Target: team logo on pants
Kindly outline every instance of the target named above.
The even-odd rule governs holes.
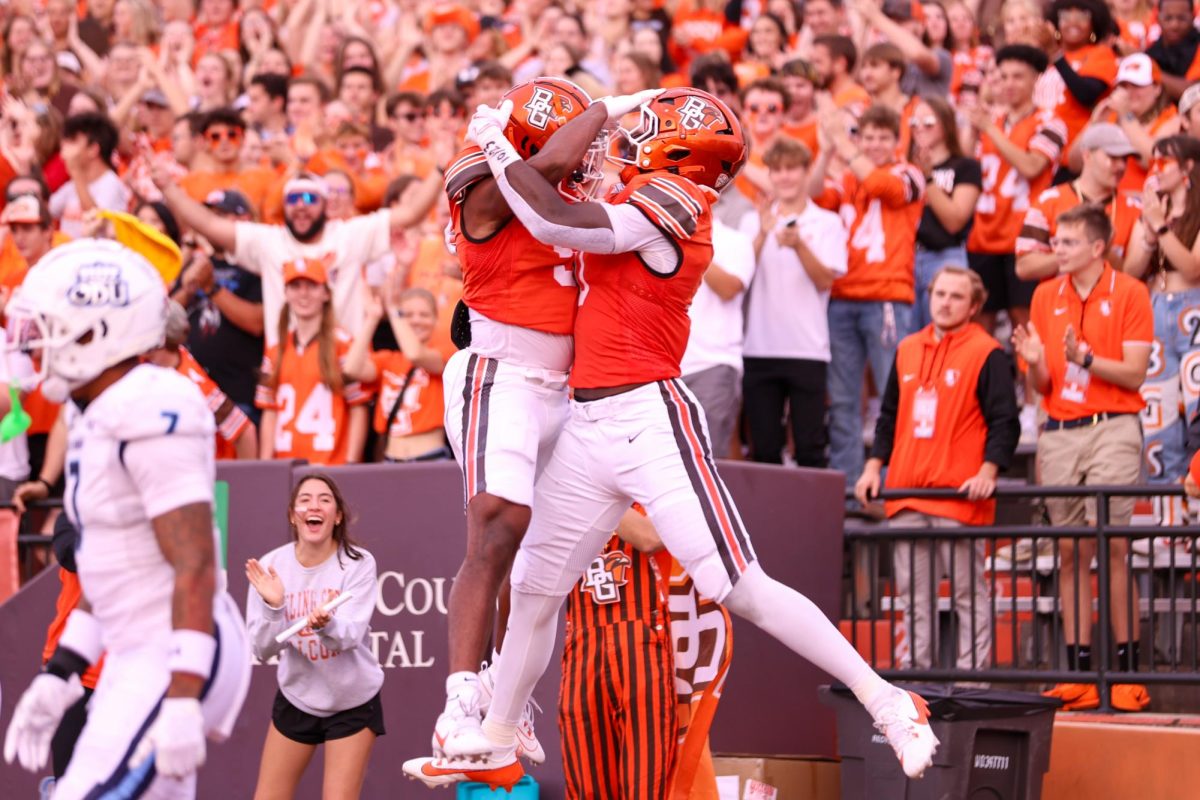
[[[623,552],[618,550],[609,552],[596,557],[589,566],[582,580],[582,589],[591,593],[595,604],[611,604],[620,600],[620,588],[628,583],[628,571],[631,565],[631,559]]]

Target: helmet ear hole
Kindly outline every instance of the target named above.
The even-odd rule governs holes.
[[[684,148],[674,148],[666,154],[669,161],[675,162],[683,160],[691,156],[691,150]]]

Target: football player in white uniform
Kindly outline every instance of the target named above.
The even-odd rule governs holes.
[[[50,742],[61,716],[82,694],[78,676],[104,652],[105,665],[71,761],[55,790],[56,800],[98,797],[193,798],[208,739],[228,737],[248,688],[250,661],[244,623],[224,584],[224,572],[218,565],[212,512],[214,493],[213,417],[196,386],[177,372],[138,362],[138,356],[164,341],[167,300],[162,279],[143,257],[112,241],[80,240],[53,250],[31,270],[6,312],[22,347],[40,355],[43,391],[52,401],[70,400],[65,509],[79,532],[77,563],[84,599],[69,617],[55,653],[18,702],[4,742],[4,757],[34,772],[46,764]]]

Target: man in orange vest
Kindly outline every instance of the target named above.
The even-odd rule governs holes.
[[[995,513],[994,491],[997,473],[1008,465],[1019,440],[1019,425],[1011,363],[998,342],[973,320],[987,298],[980,275],[963,267],[946,266],[937,273],[930,287],[930,325],[900,341],[883,398],[872,453],[854,490],[863,504],[878,494],[883,466],[888,465],[887,488],[956,488],[964,499],[897,499],[885,503],[891,528],[941,528],[992,524]],[[938,666],[935,651],[937,616],[933,611],[935,579],[951,570],[958,637],[955,666],[972,671],[986,666],[991,649],[990,599],[983,573],[984,557],[983,542],[964,538],[896,541],[894,552],[894,572],[897,596],[904,599],[908,666],[924,669]]]

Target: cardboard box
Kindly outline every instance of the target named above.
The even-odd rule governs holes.
[[[775,800],[840,800],[840,765],[837,760],[821,757],[714,754],[713,761],[718,782],[722,776],[736,776],[738,783],[736,800],[743,800],[749,781],[756,781],[776,790]],[[758,798],[765,796],[759,787],[751,785],[751,797]]]

